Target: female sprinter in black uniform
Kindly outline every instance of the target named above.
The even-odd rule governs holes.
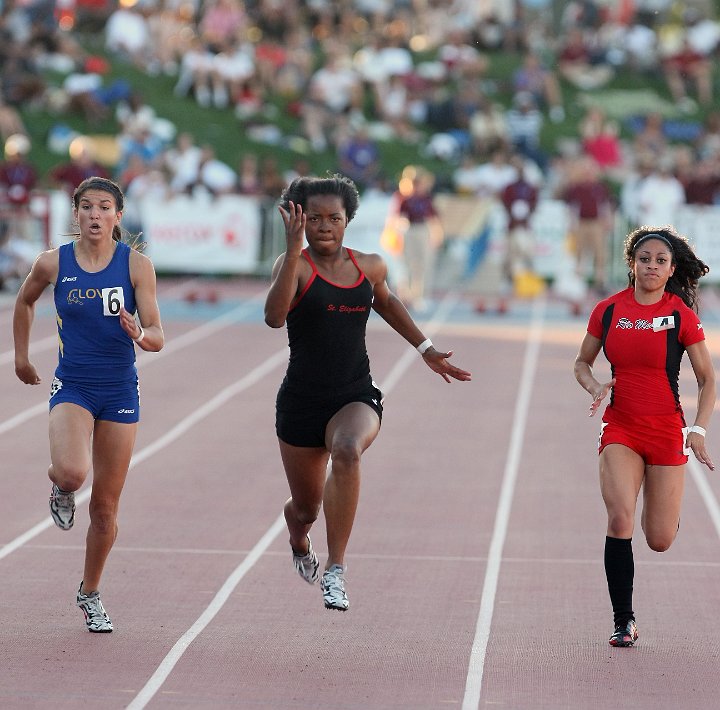
[[[601,490],[608,516],[604,561],[615,626],[609,642],[613,646],[632,646],[638,637],[632,602],[634,571],[632,540],[637,500],[641,486],[643,490],[642,528],[649,548],[662,553],[670,547],[678,531],[686,462],[691,449],[699,462],[715,469],[705,446],[705,435],[715,402],[715,374],[701,324],[695,311],[698,281],[709,269],[692,251],[687,241],[669,228],[640,227],[629,235],[625,244],[625,259],[630,268],[628,288],[601,302],[594,309],[575,364],[575,378],[593,397],[589,415],[594,415],[609,392],[610,401],[604,412],[599,446]],[[693,427],[686,427],[678,390],[680,362],[686,350],[698,384],[698,405]],[[601,347],[612,367],[612,380],[600,384],[592,375],[592,367]]]
[[[387,287],[387,267],[380,255],[359,253],[343,246],[344,230],[357,211],[359,198],[354,182],[337,174],[328,178],[301,177],[293,181],[283,194],[279,210],[285,223],[287,251],[276,260],[265,308],[265,321],[270,327],[281,328],[287,321],[290,355],[288,369],[277,396],[276,431],[291,495],[284,507],[295,567],[302,578],[313,585],[319,578],[319,563],[308,534],[323,505],[326,520],[328,557],[321,583],[325,607],[345,611],[350,607],[344,587],[344,558],[358,503],[361,456],[379,433],[382,411],[382,394],[372,382],[365,342],[365,330],[371,307],[421,353],[426,364],[445,379],[470,380],[471,374],[454,366],[447,360],[453,353],[437,351],[415,324],[401,302]],[[331,458],[331,470],[326,482],[327,459]],[[304,237],[309,247],[303,249]]]

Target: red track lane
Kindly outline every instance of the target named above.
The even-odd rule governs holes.
[[[119,537],[103,578],[103,600],[117,628],[112,635],[88,634],[73,599],[81,572],[88,504],[79,506],[76,527],[66,534],[51,526],[0,560],[3,594],[0,609],[0,708],[133,707],[164,708],[434,709],[467,705],[466,685],[501,492],[509,460],[528,345],[528,324],[514,320],[451,318],[432,338],[439,347],[455,349],[457,363],[473,371],[474,382],[446,384],[415,358],[387,394],[382,432],[365,456],[360,506],[348,553],[349,613],[325,611],[319,590],[303,583],[292,570],[285,530],[270,536],[269,546],[245,572],[226,599],[141,703],[141,692],[233,574],[278,520],[287,491],[274,433],[274,397],[284,369],[283,355],[270,371],[257,370],[286,347],[285,331],[268,329],[257,317],[220,327],[192,343],[203,319],[218,314],[201,303],[194,312],[175,303],[176,288],[162,305],[168,341],[188,344],[140,366],[143,413],[133,464],[122,500]],[[493,617],[483,666],[479,705],[513,708],[708,708],[717,705],[720,574],[720,538],[689,474],[680,537],[663,556],[649,551],[636,533],[636,608],[641,637],[636,649],[609,648],[610,617],[602,563],[605,520],[598,489],[595,445],[599,422],[586,416],[589,399],[574,382],[571,366],[585,327],[582,320],[544,323],[532,385],[497,583],[493,591]],[[0,545],[6,545],[47,517],[47,415],[43,413],[0,436],[4,495],[0,497]],[[56,354],[50,348],[36,357],[46,384],[28,389],[15,380],[11,363],[0,366],[4,381],[2,422],[45,399]],[[384,323],[371,322],[369,344],[374,377],[381,386],[409,349]],[[265,286],[254,282],[221,282],[221,302],[259,294]],[[34,341],[54,333],[50,311],[36,319]],[[685,374],[681,382],[688,416],[694,409],[693,380]],[[326,546],[321,517],[312,539],[324,563]],[[711,451],[720,463],[716,421],[708,434]],[[715,359],[720,353],[717,334],[709,333]],[[717,474],[708,474],[711,489],[720,496]],[[9,318],[0,310],[0,326],[9,336]]]

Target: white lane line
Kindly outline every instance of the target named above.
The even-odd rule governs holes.
[[[169,341],[160,352],[152,353],[142,351],[138,353],[136,364],[138,368],[154,363],[163,358],[200,341],[234,323],[241,321],[248,313],[252,311],[257,303],[264,300],[265,292],[261,292],[235,308]],[[0,436],[38,415],[48,411],[48,404],[47,400],[28,408],[0,423]],[[57,334],[52,339],[53,344],[57,345]]]
[[[139,451],[132,457],[129,468],[131,469],[159,451],[174,442],[199,422],[211,414],[235,396],[259,381],[275,368],[287,361],[288,351],[284,348],[268,358],[265,362],[219,393],[185,417],[163,435]],[[11,541],[0,549],[0,560],[4,558],[53,525],[52,519],[48,516],[44,520]],[[76,506],[88,501],[92,489],[88,487],[77,493],[75,497]]]
[[[490,547],[475,635],[471,649],[462,710],[477,710],[479,705],[485,661],[504,547],[518,473],[525,429],[541,343],[546,305],[545,298],[538,298],[533,305],[532,318],[514,416],[507,458]]]
[[[284,515],[281,513],[239,566],[232,572],[209,605],[192,626],[180,638],[170,650],[146,684],[125,710],[142,710],[162,686],[190,644],[207,626],[222,608],[229,597],[243,578],[282,531],[286,529]],[[409,348],[395,365],[381,387],[384,394],[390,391],[400,379],[402,374],[418,356],[413,348]],[[455,295],[448,295],[441,303],[425,330],[426,334],[434,334],[441,325],[440,316],[446,318],[456,299]]]

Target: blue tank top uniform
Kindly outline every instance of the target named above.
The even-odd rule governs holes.
[[[137,377],[134,342],[120,325],[119,313],[122,306],[130,313],[136,312],[134,290],[130,277],[129,261],[131,249],[128,245],[117,241],[113,256],[109,264],[99,272],[87,272],[80,267],[75,256],[74,241],[59,247],[59,269],[54,291],[59,343],[59,355],[50,401],[51,407],[61,402],[73,402],[90,410],[95,417],[124,422],[137,421],[138,410]]]
[[[286,374],[278,393],[276,429],[280,439],[294,446],[323,446],[325,428],[330,418],[347,403],[358,401],[365,402],[382,416],[382,395],[372,381],[365,339],[367,323],[372,305],[373,287],[357,264],[353,251],[348,248],[347,253],[359,272],[356,282],[348,286],[335,284],[321,275],[306,250],[301,252],[313,270],[306,286],[293,303],[287,317],[287,327],[290,356]]]

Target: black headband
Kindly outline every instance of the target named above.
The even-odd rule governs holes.
[[[657,239],[665,243],[669,247],[670,251],[674,254],[674,248],[672,244],[668,238],[661,234],[657,233],[650,233],[640,237],[634,245],[632,250],[634,255],[635,252],[642,243],[650,239]]]

